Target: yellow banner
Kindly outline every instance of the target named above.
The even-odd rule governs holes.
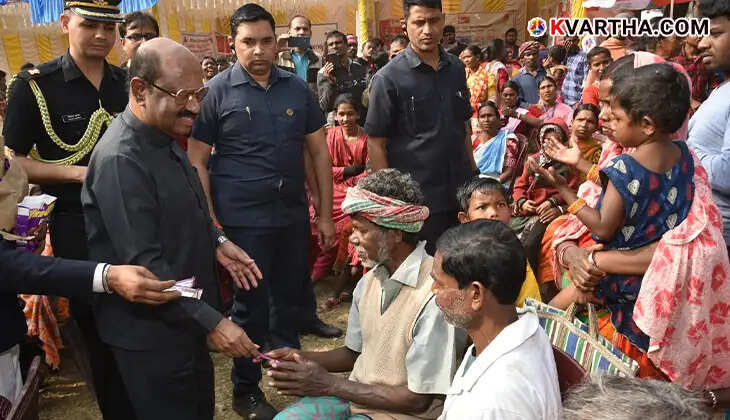
[[[36,41],[38,49],[38,54],[41,62],[46,62],[51,60],[55,57],[52,51],[51,42],[49,36],[42,34],[36,34]]]
[[[18,73],[20,67],[24,62],[22,48],[20,41],[19,36],[15,34],[4,34],[2,38],[3,45],[5,49],[7,60],[12,74]]]

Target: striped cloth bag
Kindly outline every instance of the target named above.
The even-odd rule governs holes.
[[[540,324],[548,336],[552,345],[564,351],[580,364],[590,375],[605,374],[623,376],[635,376],[639,368],[639,364],[610,343],[611,342],[598,333],[597,320],[595,309],[592,304],[587,304],[589,316],[589,325],[585,324],[575,316],[579,305],[574,303],[565,311],[564,311],[529,298],[525,300],[524,307],[534,310],[538,316]]]

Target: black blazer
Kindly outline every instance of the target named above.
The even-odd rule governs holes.
[[[45,257],[30,253],[16,250],[13,243],[0,239],[0,319],[3,325],[8,328],[1,328],[0,339],[0,353],[23,341],[26,331],[26,322],[16,294],[20,293],[54,295],[91,299],[92,293],[93,276],[97,263],[82,261],[65,260],[49,257]]]

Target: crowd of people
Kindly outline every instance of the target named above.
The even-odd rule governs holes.
[[[232,358],[233,410],[243,418],[356,419],[658,419],[709,418],[730,409],[730,125],[730,102],[724,76],[730,69],[730,6],[725,2],[698,0],[694,14],[710,19],[710,36],[645,40],[616,36],[584,49],[579,38],[518,40],[515,28],[483,45],[465,45],[446,21],[440,0],[403,0],[403,32],[387,45],[375,37],[358,46],[358,38],[336,31],[326,34],[323,52],[311,45],[312,23],[305,15],[291,17],[288,32],[277,37],[273,14],[253,2],[239,7],[230,18],[232,58],[198,57],[173,40],[162,38],[154,16],[141,12],[120,16],[117,0],[68,1],[59,24],[70,40],[65,56],[25,69],[11,79],[3,103],[0,178],[0,315],[10,327],[0,334],[0,415],[20,397],[22,385],[21,348],[27,329],[15,295],[25,293],[68,296],[84,350],[73,353],[105,419],[213,419],[214,401],[212,350]],[[637,378],[595,376],[564,390],[553,347],[536,311],[525,302],[543,302],[559,310],[585,304],[596,305],[598,333],[638,365]],[[19,200],[26,196],[29,181],[57,199],[50,220],[50,258],[19,251],[11,240]],[[337,337],[344,333],[316,315],[351,300],[343,347],[325,351],[301,350],[300,333]],[[279,412],[264,398],[260,381],[300,400]],[[104,60],[119,37],[127,59],[121,69]],[[330,279],[329,295],[317,305],[312,284]],[[176,282],[191,278],[193,293]]]

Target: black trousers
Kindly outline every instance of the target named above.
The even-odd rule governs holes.
[[[170,419],[183,420],[212,420],[214,413],[214,375],[213,364],[206,346],[205,337],[198,337],[194,340],[158,349],[139,351],[110,347],[124,386],[128,390],[130,406],[120,405],[121,410],[103,414],[105,420],[129,419],[150,420]]]
[[[299,336],[302,306],[310,304],[312,298],[311,291],[307,292],[303,276],[307,269],[310,234],[310,226],[307,222],[280,228],[238,228],[224,227],[226,235],[253,258],[262,272],[263,278],[258,288],[248,291],[239,289],[235,292],[232,315],[232,320],[242,327],[255,344],[263,346],[268,342],[272,348],[289,347],[300,348]],[[260,365],[252,363],[250,359],[241,358],[235,359],[231,377],[235,388],[247,392],[253,392],[257,387],[262,375]]]
[[[451,210],[453,211],[439,212],[430,214],[419,234],[420,239],[427,241],[426,250],[429,255],[434,255],[436,250],[436,242],[445,231],[458,224],[458,210]]]

